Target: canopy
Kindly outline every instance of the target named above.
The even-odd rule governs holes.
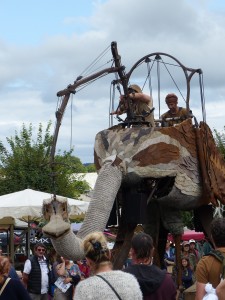
[[[189,230],[185,230],[181,238],[184,241],[189,241],[190,239],[194,239],[195,241],[199,241],[204,239],[205,237],[204,233],[202,232],[196,232],[195,230],[191,230],[187,229]],[[171,234],[168,234],[168,240],[173,241],[173,238]]]
[[[30,221],[41,218],[42,214],[42,208],[43,200],[51,198],[52,194],[38,191],[30,189],[26,189],[24,190],[0,196],[0,218],[9,217],[16,219],[21,219],[25,221]],[[84,214],[88,210],[89,202],[82,201],[68,198],[68,203],[70,207],[70,213],[69,215],[71,219],[78,215]]]
[[[193,230],[186,230],[182,236],[182,240],[185,241],[189,241],[190,239],[194,239],[195,241],[199,241],[204,239],[205,237],[205,236],[203,232],[197,232]]]

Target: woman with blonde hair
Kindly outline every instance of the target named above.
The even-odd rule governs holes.
[[[114,300],[118,299],[123,300],[128,300],[133,299],[138,300],[142,299],[142,294],[138,283],[135,277],[132,275],[119,270],[112,271],[112,265],[110,261],[110,251],[107,246],[107,242],[103,233],[99,232],[93,232],[85,237],[83,244],[85,256],[91,272],[91,276],[88,278],[82,281],[77,285],[75,293],[74,300],[87,300],[85,299],[97,300],[101,299]]]
[[[28,293],[22,284],[21,281],[13,278],[9,278],[8,276],[11,265],[9,260],[7,257],[1,256],[0,257],[0,300],[31,300],[31,299]]]

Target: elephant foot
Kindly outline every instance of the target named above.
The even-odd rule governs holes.
[[[71,229],[70,223],[65,222],[60,215],[52,215],[49,223],[46,224],[42,229],[43,233],[49,237],[54,239],[62,236],[68,233]]]

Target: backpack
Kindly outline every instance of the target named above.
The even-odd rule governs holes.
[[[209,255],[213,256],[218,260],[221,262],[222,266],[221,279],[225,279],[225,255],[223,254],[218,250],[211,250],[209,253]]]

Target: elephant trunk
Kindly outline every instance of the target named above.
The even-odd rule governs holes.
[[[95,231],[99,231],[103,232],[108,221],[111,210],[122,180],[122,173],[118,167],[107,164],[101,168],[95,186],[92,199],[91,201],[82,226],[76,237],[76,235],[72,232],[70,225],[68,222],[68,213],[63,200],[58,206],[58,210],[54,209],[52,198],[45,202],[43,211],[45,212],[45,218],[50,221],[43,227],[43,231],[48,237],[50,235],[53,246],[59,255],[72,260],[79,260],[84,258],[82,243],[83,238],[88,234]]]
[[[78,237],[82,239],[89,233],[95,231],[99,231],[103,232],[108,221],[116,196],[121,184],[122,178],[122,173],[120,169],[116,166],[112,166],[111,164],[105,164],[100,170],[94,189],[92,198],[82,226],[77,235]]]
[[[61,237],[54,239],[52,237],[51,241],[53,246],[56,250],[58,254],[68,259],[76,261],[76,260],[80,260],[84,258],[84,253],[83,249],[81,245],[82,244],[82,240],[76,237],[76,235],[70,230],[69,232]]]

